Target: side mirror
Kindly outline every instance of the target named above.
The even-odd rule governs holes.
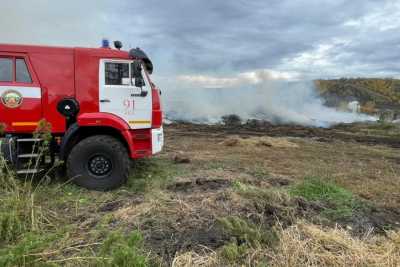
[[[132,78],[136,78],[142,76],[142,61],[140,60],[134,60],[132,63],[131,67],[132,69]]]
[[[135,80],[135,87],[140,87],[140,88],[146,85],[145,84],[143,77],[136,77]]]
[[[137,96],[146,97],[148,94],[149,93],[145,90],[143,90],[143,87],[147,86],[146,85],[144,78],[142,74],[142,66],[143,62],[140,60],[134,60],[131,65],[131,75],[132,75],[131,79],[132,86],[133,84],[136,88],[140,88],[141,89],[140,94],[134,94]]]

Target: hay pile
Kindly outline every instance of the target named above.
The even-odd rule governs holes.
[[[282,137],[270,137],[266,136],[260,137],[242,138],[238,136],[232,136],[221,142],[222,145],[229,146],[262,146],[266,147],[285,148],[298,148],[299,146],[295,143],[290,140],[290,139]]]

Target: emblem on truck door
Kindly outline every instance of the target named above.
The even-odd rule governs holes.
[[[13,90],[8,90],[3,93],[1,97],[1,101],[3,104],[4,105],[9,108],[15,108],[19,107],[22,103],[23,98],[21,94],[17,91]]]

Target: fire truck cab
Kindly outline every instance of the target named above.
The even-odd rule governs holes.
[[[43,120],[51,126],[50,154],[53,162],[57,157],[66,163],[68,177],[78,185],[95,190],[110,190],[123,184],[129,176],[130,160],[151,156],[161,151],[163,146],[162,113],[160,99],[160,91],[150,79],[153,69],[153,64],[144,52],[138,48],[122,52],[120,42],[115,42],[117,49],[111,49],[106,41],[102,48],[77,48],[0,44],[0,120],[2,133],[1,144],[1,153],[15,168],[16,173],[21,175],[36,174],[44,171],[45,156],[36,149],[43,140],[34,135]],[[32,167],[32,161],[39,162]]]

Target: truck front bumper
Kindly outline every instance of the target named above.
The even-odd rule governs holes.
[[[153,155],[161,152],[164,145],[164,134],[162,126],[161,128],[153,129],[151,130],[152,144],[152,153]]]

